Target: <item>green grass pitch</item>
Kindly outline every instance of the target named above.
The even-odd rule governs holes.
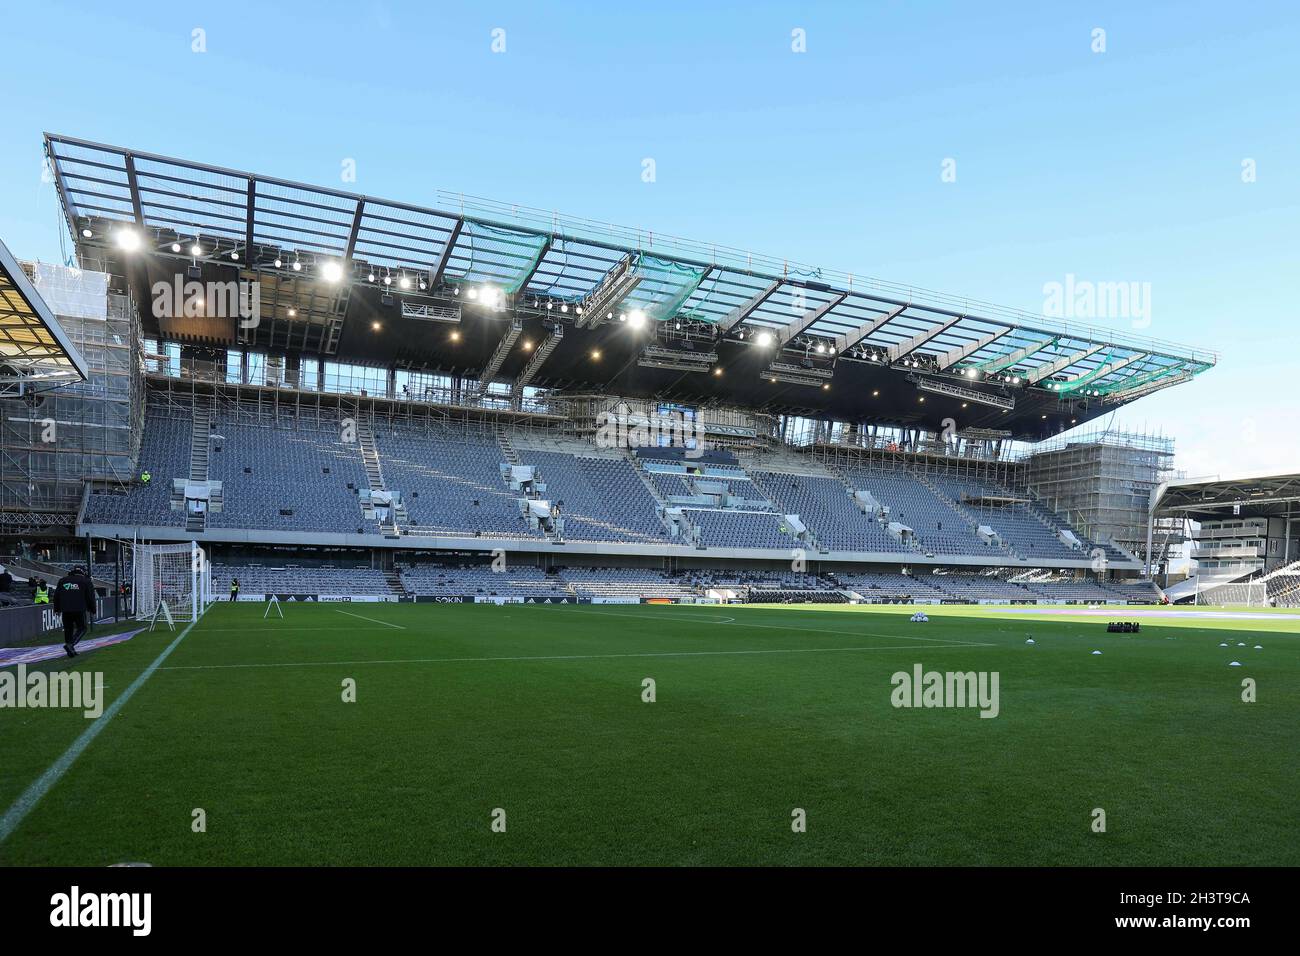
[[[0,844],[0,864],[436,864],[1297,865],[1297,781],[1300,777],[1300,617],[1278,614],[1214,621],[1185,614],[1147,620],[1138,635],[1106,634],[1104,617],[973,607],[931,607],[928,625],[907,622],[915,608],[445,605],[414,604],[286,605],[284,620],[263,621],[261,605],[218,605],[195,626]],[[90,724],[77,710],[0,710],[0,809],[10,808]],[[895,709],[890,675],[917,665],[933,671],[998,671],[1001,713],[986,720],[970,709]],[[177,635],[157,631],[79,658],[73,667],[103,671],[110,702],[151,664]],[[1242,702],[1242,679],[1256,681],[1257,702]],[[1093,808],[1106,811],[1106,832],[1093,832]],[[207,832],[193,832],[192,813],[202,808]],[[791,828],[795,809],[806,813],[806,833]],[[645,678],[655,680],[655,702],[642,701]],[[343,701],[346,679],[355,680],[356,702]],[[505,811],[505,833],[491,827],[496,809]]]

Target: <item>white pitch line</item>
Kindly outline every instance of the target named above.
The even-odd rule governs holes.
[[[307,624],[281,624],[277,619],[274,628],[277,633],[287,631],[306,631],[314,633],[323,632],[347,632],[356,633],[356,625],[330,626],[322,626]],[[204,634],[227,633],[249,634],[249,627],[204,627]]]
[[[994,645],[983,643],[958,641],[950,638],[932,638],[864,631],[850,631],[818,628],[794,627],[783,625],[762,624],[738,621],[732,617],[723,621],[709,621],[708,623],[730,624],[734,626],[752,628],[775,629],[790,632],[822,633],[858,637],[864,636],[901,639],[919,642],[945,643],[960,646],[985,647]],[[560,608],[571,613],[596,614],[626,618],[636,616],[656,619],[662,621],[666,619],[657,615],[632,612],[624,613],[605,611],[589,611],[584,609]],[[675,615],[685,620],[688,615]]]
[[[916,650],[913,646],[876,646],[844,647],[659,652],[635,652],[610,654],[522,656],[359,660],[246,663],[203,665],[178,665],[160,668],[165,671],[333,666],[352,666],[378,664],[421,664],[499,662],[566,661],[610,659],[761,655],[873,651],[882,650]],[[974,646],[989,647],[997,645],[952,644],[941,647],[954,648]]]
[[[406,629],[405,626],[392,623],[358,614],[340,609],[336,609],[339,613],[343,614],[374,623],[398,629]]]
[[[34,782],[18,797],[0,820],[0,843],[4,842],[23,821],[37,804],[62,777],[73,763],[108,724],[120,709],[162,664],[187,635],[197,622],[191,622],[180,633],[128,687],[80,734],[63,754]]]
[[[555,609],[575,613],[611,616],[622,618],[640,617],[663,622],[666,618],[661,613],[653,612],[622,612],[560,606]],[[689,619],[705,623],[717,623],[721,624],[734,623],[737,619],[733,617],[705,618],[696,616]],[[687,615],[674,615],[686,619]]]

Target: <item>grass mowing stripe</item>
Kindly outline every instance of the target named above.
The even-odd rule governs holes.
[[[634,658],[725,656],[874,651],[879,650],[915,650],[914,645],[896,646],[877,646],[846,647],[699,651],[657,652],[634,652],[614,654],[515,656],[325,661],[244,663],[209,665],[176,665],[159,669],[168,671],[226,669],[364,665],[369,664],[465,663],[494,662],[567,661]],[[939,645],[938,649],[945,648],[992,647],[997,645],[987,644],[954,643]]]
[[[196,622],[191,622],[105,710],[101,716],[90,724],[49,768],[18,797],[0,820],[0,843],[4,842],[17,828],[36,805],[50,790],[107,725],[121,708],[160,666],[188,634]]]
[[[1013,620],[982,607],[928,607],[929,625],[907,622],[916,607],[789,609],[610,607],[590,617],[551,606],[379,605],[355,612],[406,626],[405,632],[337,613],[359,605],[285,604],[285,620],[262,621],[263,607],[250,603],[213,609],[114,719],[111,733],[89,746],[0,847],[4,865],[99,865],[145,859],[155,866],[272,865],[846,865],[1295,865],[1293,717],[1300,709],[1300,644],[1294,623],[1228,622],[1174,621],[1130,635],[1107,635],[1101,622]],[[90,725],[77,712],[32,709],[19,721],[0,719],[0,815]],[[972,708],[895,709],[891,675],[920,661],[941,672],[1001,671],[998,719],[980,720]],[[179,628],[123,655],[106,707],[174,637]],[[511,812],[511,836],[490,836],[487,812],[497,806]],[[1259,703],[1243,703],[1239,679],[1251,675],[1269,680]],[[210,833],[195,839],[186,816],[196,804],[206,807]],[[1113,840],[1093,833],[1088,811],[1105,806]],[[815,824],[796,836],[788,823],[792,807],[804,807]],[[338,679],[354,677],[364,691],[360,704],[343,700]],[[545,656],[551,660],[447,663],[439,660]],[[644,677],[656,678],[658,702],[642,699]],[[719,618],[766,625],[736,634]],[[584,655],[675,654],[679,656],[578,659]],[[993,643],[974,652],[936,640]],[[1265,628],[1286,626],[1288,641],[1268,640]],[[858,637],[800,633],[802,629],[839,630]]]
[[[336,609],[339,613],[363,620],[393,628],[400,629],[405,629],[405,626],[391,623],[340,609]]]

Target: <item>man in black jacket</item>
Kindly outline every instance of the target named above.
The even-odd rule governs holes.
[[[53,599],[53,609],[62,614],[65,637],[64,647],[68,657],[78,656],[74,646],[87,632],[87,614],[93,615],[96,610],[96,597],[92,582],[83,568],[77,567],[59,580],[55,587]]]

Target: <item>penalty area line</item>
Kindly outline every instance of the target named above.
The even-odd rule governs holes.
[[[39,802],[64,775],[74,762],[87,748],[135,693],[162,664],[198,622],[190,622],[180,633],[116,699],[106,707],[102,715],[88,726],[56,761],[20,795],[0,819],[0,843],[4,842],[18,827]]]

